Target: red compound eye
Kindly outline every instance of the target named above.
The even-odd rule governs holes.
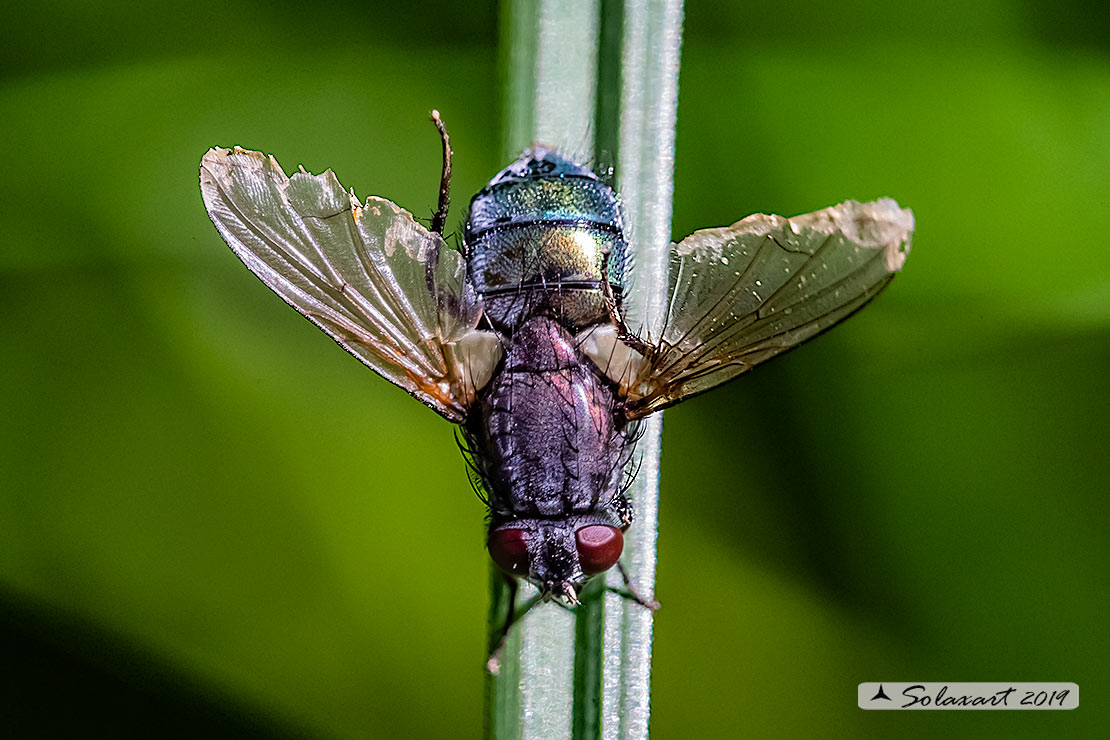
[[[491,533],[487,546],[490,556],[497,566],[507,573],[519,576],[527,576],[529,572],[529,559],[525,535],[522,529],[498,529]]]
[[[623,549],[623,534],[618,528],[607,525],[596,524],[583,527],[576,532],[576,540],[580,564],[584,573],[588,575],[596,575],[609,569],[618,561]]]

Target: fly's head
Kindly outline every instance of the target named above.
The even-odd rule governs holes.
[[[578,594],[590,578],[608,570],[618,562],[623,548],[623,526],[606,517],[595,514],[586,514],[557,519],[518,519],[491,526],[487,546],[494,563],[508,575],[527,579],[538,588],[544,601],[559,597],[571,604],[578,604]]]

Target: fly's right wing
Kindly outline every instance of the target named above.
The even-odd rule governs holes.
[[[720,384],[822,332],[859,309],[881,291],[903,265],[910,249],[914,221],[912,212],[888,198],[868,203],[849,202],[789,219],[759,213],[726,227],[697,231],[671,248],[669,305],[661,337],[648,337],[643,355],[616,339],[615,327],[603,327],[584,339],[584,349],[613,380],[618,381],[629,419],[642,417]]]
[[[287,177],[274,158],[253,150],[213,148],[201,159],[200,180],[204,203],[213,222],[234,253],[270,288],[362,362],[453,422],[462,422],[479,389],[487,382],[502,352],[495,334],[476,330],[483,308],[468,282],[460,253],[448,248],[441,237],[415,222],[411,214],[386,199],[371,197],[363,204],[344,189],[330,170],[315,176],[303,171]]]

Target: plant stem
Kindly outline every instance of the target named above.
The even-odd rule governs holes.
[[[666,307],[671,229],[675,129],[682,18],[682,0],[656,0],[645,3],[628,0],[623,13],[619,155],[616,162],[617,183],[624,203],[627,227],[635,268],[625,292],[625,322],[647,338],[660,335]],[[650,683],[653,613],[637,604],[610,592],[606,597],[602,738],[617,740],[643,740],[649,735]],[[627,534],[624,560],[632,582],[644,596],[652,597],[654,591],[662,421],[658,413],[644,421],[644,434],[639,443],[640,469],[628,493],[638,518]],[[619,574],[609,571],[609,585],[621,586]]]
[[[583,161],[613,163],[626,212],[627,231],[636,266],[625,296],[628,324],[650,335],[660,321],[666,300],[678,63],[682,12],[679,0],[519,0],[505,4],[502,14],[502,64],[505,95],[504,152],[507,162],[535,141]],[[593,583],[581,593],[582,605],[574,614],[550,604],[538,606],[513,629],[502,656],[500,675],[488,677],[488,735],[496,740],[578,738],[646,739],[648,733],[652,612]],[[645,597],[653,594],[661,420],[658,414],[645,422],[646,430],[638,446],[640,471],[629,493],[637,519],[626,535],[624,562],[633,584]],[[492,577],[491,634],[500,629],[507,607],[507,594],[501,578]],[[615,568],[609,575],[609,586],[624,587]],[[523,583],[519,598],[528,599],[536,590]]]

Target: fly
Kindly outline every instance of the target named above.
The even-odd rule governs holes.
[[[669,297],[661,331],[640,335],[623,321],[623,296],[633,276],[619,195],[590,170],[543,146],[528,149],[472,198],[460,250],[451,249],[442,238],[449,202],[451,148],[439,113],[432,114],[442,140],[443,162],[438,208],[428,229],[400,206],[377,196],[360,202],[331,172],[286,174],[273,157],[242,149],[212,148],[201,161],[200,184],[208,214],[231,249],[265,284],[362,362],[455,424],[476,484],[489,508],[488,553],[515,586],[517,578],[533,582],[543,598],[576,604],[585,582],[619,564],[624,534],[634,519],[624,486],[641,418],[714,387],[813,337],[862,307],[889,283],[910,252],[914,215],[889,198],[863,204],[851,201],[791,219],[757,213],[727,227],[699,230],[670,247]]]

